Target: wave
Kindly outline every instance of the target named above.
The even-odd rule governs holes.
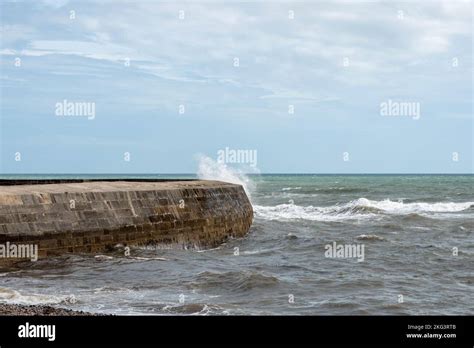
[[[104,287],[101,287],[93,289],[93,293],[96,294],[110,293],[123,292],[131,292],[134,290],[132,289],[122,287],[106,286],[102,286]]]
[[[201,315],[205,316],[208,315],[217,315],[230,314],[226,311],[223,308],[217,305],[208,304],[200,303],[189,303],[191,304],[175,305],[168,305],[163,307],[162,310],[171,314]]]
[[[295,191],[299,194],[330,194],[337,193],[335,194],[346,193],[359,193],[368,192],[368,190],[363,188],[338,187],[316,188],[291,187],[285,187],[280,190],[285,192],[290,191]]]
[[[388,199],[381,201],[373,201],[363,198],[361,198],[353,202],[370,207],[374,207],[390,213],[400,213],[402,214],[434,212],[459,212],[470,208],[474,206],[474,202],[438,202],[434,203],[416,202],[411,203],[395,202]]]
[[[16,290],[8,288],[0,288],[0,302],[8,304],[36,305],[50,305],[64,303],[69,303],[75,297],[72,295],[63,295],[59,296],[55,295],[37,294],[23,294]]]
[[[424,202],[412,203],[395,202],[389,200],[375,201],[364,198],[360,198],[344,204],[338,204],[325,207],[305,206],[301,206],[293,204],[282,204],[275,206],[265,206],[255,205],[254,210],[257,217],[269,220],[288,220],[299,219],[319,221],[335,221],[351,219],[359,219],[370,218],[384,214],[404,215],[409,214],[432,213],[445,213],[460,212],[468,209],[474,206],[474,202],[447,202],[425,203]]]
[[[279,283],[279,279],[277,277],[254,271],[230,271],[221,273],[217,272],[205,271],[198,274],[197,279],[194,285],[202,289],[209,289],[213,288],[220,289],[224,289],[235,292],[241,291],[245,291],[256,288],[265,288],[275,286]]]
[[[338,206],[326,207],[300,206],[293,204],[282,204],[275,206],[263,206],[255,205],[254,210],[256,217],[262,218],[268,220],[291,220],[298,219],[318,221],[335,221],[358,218],[367,218],[375,215],[371,213],[366,214],[358,213],[354,213],[349,210],[344,212]]]

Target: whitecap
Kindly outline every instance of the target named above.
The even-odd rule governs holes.
[[[288,220],[299,219],[321,221],[336,221],[350,219],[362,219],[373,218],[382,214],[402,215],[409,214],[436,213],[451,213],[464,211],[474,205],[474,202],[441,202],[431,203],[419,202],[411,203],[395,202],[388,199],[380,201],[375,201],[364,198],[360,198],[344,204],[338,204],[324,207],[312,206],[303,206],[292,204],[282,204],[274,206],[265,206],[255,205],[254,210],[256,217],[271,220]]]

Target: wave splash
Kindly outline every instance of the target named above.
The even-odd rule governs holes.
[[[214,160],[209,157],[202,155],[198,155],[198,165],[197,176],[201,179],[222,181],[237,184],[242,185],[249,199],[251,199],[251,193],[255,191],[255,183],[248,177],[244,171],[229,167],[224,163],[220,163]],[[253,170],[257,173],[259,171]]]
[[[299,219],[321,221],[336,221],[350,219],[356,219],[371,218],[381,214],[391,214],[398,215],[428,213],[440,213],[461,212],[474,206],[474,202],[447,202],[425,203],[421,202],[415,203],[411,203],[395,202],[388,199],[381,201],[375,201],[364,198],[360,198],[345,204],[324,207],[306,206],[301,206],[293,204],[282,204],[275,206],[263,206],[255,205],[254,210],[257,217],[269,220],[288,220]]]

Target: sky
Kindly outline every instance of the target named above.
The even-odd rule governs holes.
[[[222,3],[215,1],[66,1],[1,1],[0,79],[1,89],[1,152],[0,173],[196,173],[201,155],[217,160],[219,152],[256,154],[256,160],[248,164],[248,156],[226,157],[227,165],[264,173],[473,173],[473,21],[473,2],[461,0],[437,1],[233,1]]]

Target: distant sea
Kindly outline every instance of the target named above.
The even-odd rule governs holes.
[[[116,253],[105,255],[68,255],[27,264],[13,269],[2,269],[0,275],[0,302],[34,304],[45,304],[101,313],[154,315],[187,314],[349,315],[364,314],[399,315],[474,314],[474,175],[232,175],[214,172],[209,178],[238,182],[244,185],[251,199],[255,213],[253,226],[245,238],[232,240],[213,250],[183,250],[175,248],[132,248],[132,258],[126,258]],[[364,246],[364,257],[328,257],[328,246]],[[115,177],[152,178],[191,178],[195,175],[119,175]],[[60,177],[114,178],[114,175],[61,175]],[[44,174],[42,178],[58,177]],[[5,175],[0,178],[13,178]]]

